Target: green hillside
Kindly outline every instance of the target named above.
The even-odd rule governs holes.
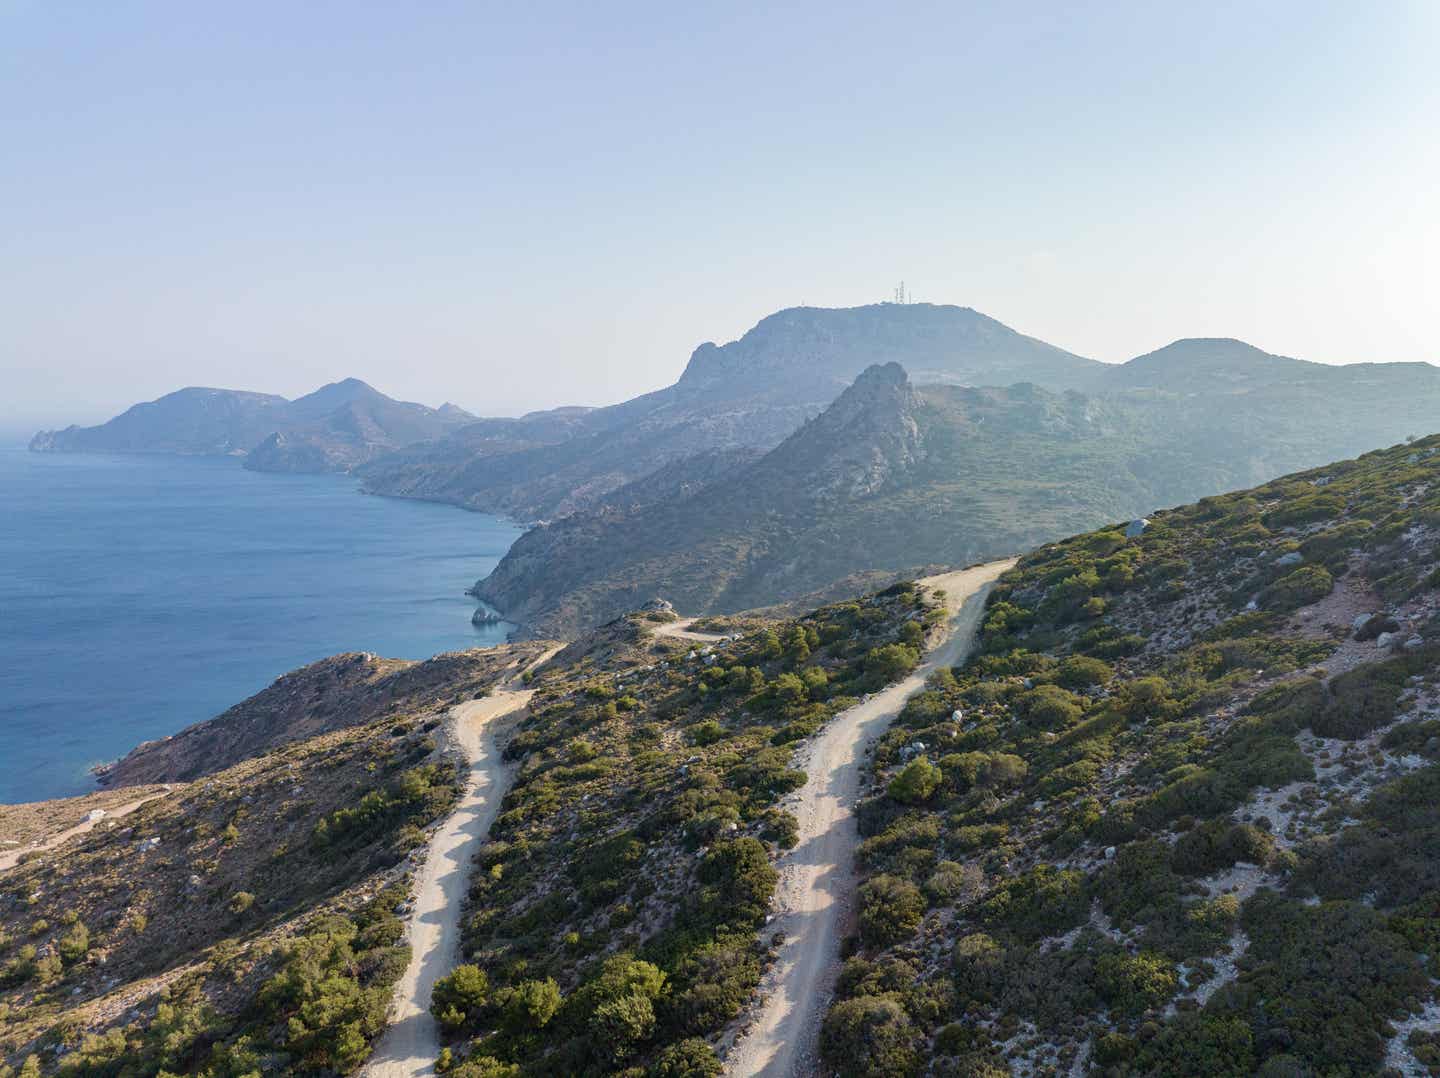
[[[991,593],[980,653],[964,667],[940,673],[910,704],[874,755],[876,794],[863,805],[859,934],[822,1034],[826,1057],[840,1075],[1083,1073],[1115,1075],[1361,1075],[1396,1066],[1408,1073],[1440,1073],[1440,1041],[1404,1023],[1422,1013],[1433,1028],[1440,919],[1440,710],[1435,687],[1440,648],[1440,437],[1433,437],[1156,515],[1142,534],[1128,538],[1122,524],[1047,546],[1024,558]]]

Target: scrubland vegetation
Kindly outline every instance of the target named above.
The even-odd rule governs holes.
[[[828,606],[806,617],[752,630],[738,640],[709,645],[667,641],[669,658],[639,661],[600,647],[581,666],[539,676],[530,712],[506,750],[521,766],[475,871],[465,931],[466,964],[446,985],[433,1010],[453,1039],[447,1060],[453,1074],[700,1076],[720,1073],[712,1042],[749,1002],[770,952],[763,930],[777,877],[770,861],[795,841],[795,822],[782,803],[805,779],[790,761],[796,745],[854,699],[905,675],[918,664],[927,623],[939,617],[914,585],[900,585],[872,598]]]
[[[1156,515],[1142,534],[1127,539],[1123,524],[1038,549],[1003,578],[989,600],[979,653],[964,667],[937,673],[877,749],[871,796],[863,803],[859,931],[821,1038],[828,1062],[842,1076],[1049,1074],[1338,1076],[1380,1073],[1389,1064],[1440,1075],[1433,1023],[1405,1034],[1395,1028],[1434,1001],[1440,938],[1440,716],[1436,679],[1440,645],[1440,438],[1432,438]]]

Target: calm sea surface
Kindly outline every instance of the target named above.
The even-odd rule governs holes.
[[[51,798],[90,790],[88,769],[148,740],[214,715],[297,666],[340,651],[366,650],[404,659],[502,642],[508,627],[474,628],[468,621],[476,604],[462,592],[491,569],[520,533],[503,520],[444,506],[362,496],[346,477],[257,475],[226,459],[32,454],[22,448],[0,447],[0,803]]]

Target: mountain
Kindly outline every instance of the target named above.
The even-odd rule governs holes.
[[[135,406],[101,426],[40,432],[31,440],[30,449],[42,452],[135,452],[192,455],[229,455],[246,457],[246,467],[272,471],[346,471],[386,451],[438,437],[476,418],[451,405],[439,410],[389,398],[358,379],[349,378],[292,401],[278,396],[223,389],[189,388]]]
[[[957,384],[997,384],[1031,378],[1059,388],[1089,384],[1106,366],[1025,336],[976,311],[956,306],[881,304],[848,309],[793,308],[766,317],[736,342],[699,345],[676,384],[614,406],[573,415],[568,430],[557,423],[554,413],[541,413],[503,428],[490,419],[430,446],[384,457],[362,471],[366,488],[375,493],[440,500],[527,520],[552,519],[592,507],[609,493],[696,453],[769,450],[826,407],[866,368],[877,362],[900,362],[929,381]]]
[[[1099,391],[1055,393],[1029,383],[995,388],[912,384],[898,364],[872,367],[830,407],[766,455],[679,494],[576,512],[524,534],[474,594],[523,624],[525,633],[567,636],[661,594],[689,613],[733,612],[819,593],[857,572],[897,573],[923,565],[958,565],[1018,550],[1099,523],[1256,482],[1299,467],[1400,440],[1440,409],[1440,370],[1424,365],[1334,368],[1271,356],[1233,342],[1183,342],[1119,368],[1105,369]]]
[[[241,391],[196,387],[183,389],[150,402],[138,404],[98,427],[71,426],[63,430],[39,432],[31,441],[30,449],[44,452],[144,452],[189,455],[241,455],[287,420],[289,403],[284,397]]]
[[[1432,437],[1153,515],[1143,533],[1113,525],[1029,552],[991,593],[976,656],[915,695],[871,755],[860,819],[858,931],[820,1038],[826,1064],[840,1074],[1345,1075],[1434,1073],[1440,860],[1440,620],[1440,438]]]

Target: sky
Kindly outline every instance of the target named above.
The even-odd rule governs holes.
[[[735,339],[766,314],[791,305],[849,306],[887,299],[902,278],[917,300],[971,306],[1034,336],[1093,358],[1119,362],[1185,336],[1235,336],[1274,352],[1327,362],[1440,360],[1440,5],[1431,0],[1168,3],[579,3],[165,2],[0,0],[0,433],[103,419],[133,402],[196,383],[297,395],[338,377],[359,376],[395,396],[500,416],[559,404],[609,404],[674,381],[697,343]]]

